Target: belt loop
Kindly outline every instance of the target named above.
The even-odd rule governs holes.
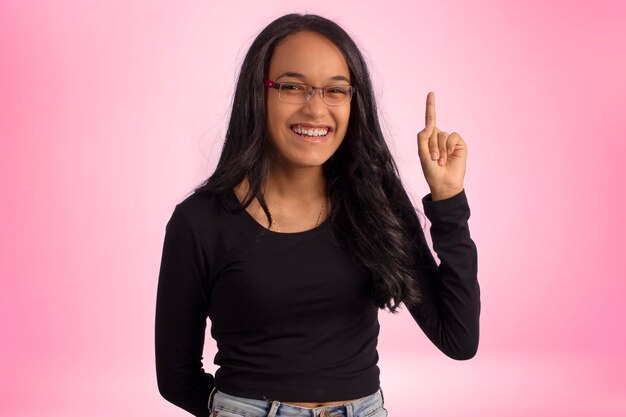
[[[346,404],[345,403],[346,411],[346,417],[354,417],[354,409],[353,402],[351,402]]]
[[[208,407],[209,413],[212,413],[212,406],[215,390],[216,392],[216,387],[214,386],[210,394],[208,403]]]
[[[272,403],[272,405],[267,415],[267,417],[275,417],[276,413],[277,414],[279,406],[281,405],[280,401],[273,400]]]

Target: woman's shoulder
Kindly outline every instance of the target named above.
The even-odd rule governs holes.
[[[198,191],[196,190],[187,196],[175,206],[172,216],[181,216],[187,219],[187,221],[193,224],[202,224],[202,223],[219,221],[225,215],[224,206],[224,197],[216,193],[207,191]]]

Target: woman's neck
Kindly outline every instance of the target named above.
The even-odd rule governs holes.
[[[265,184],[260,185],[271,214],[276,230],[287,231],[296,231],[309,230],[313,224],[318,225],[325,220],[332,209],[330,200],[325,193],[325,180],[320,169],[310,168],[286,169],[281,167],[280,169],[271,169]],[[261,206],[256,197],[246,209],[257,221],[265,226],[265,214],[259,215]],[[235,187],[235,193],[242,203],[249,189],[248,179],[244,178],[242,182]]]
[[[317,201],[325,196],[325,181],[321,166],[315,167],[292,167],[282,163],[272,165],[264,187],[264,194],[275,200],[286,201]]]

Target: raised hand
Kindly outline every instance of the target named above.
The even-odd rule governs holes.
[[[430,188],[433,201],[448,198],[462,191],[464,187],[463,182],[466,170],[467,148],[465,143],[459,134],[455,132],[449,134],[438,129],[436,125],[435,96],[433,92],[428,92],[426,103],[425,128],[417,134],[418,150],[420,161],[425,178]]]

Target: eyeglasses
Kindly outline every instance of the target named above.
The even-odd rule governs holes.
[[[270,80],[265,80],[264,83],[268,88],[278,89],[278,96],[281,101],[294,104],[303,104],[308,102],[312,97],[315,90],[320,90],[323,101],[328,105],[333,106],[345,104],[350,102],[356,88],[349,85],[337,85],[322,87],[314,87],[308,84],[292,82],[277,83]]]

